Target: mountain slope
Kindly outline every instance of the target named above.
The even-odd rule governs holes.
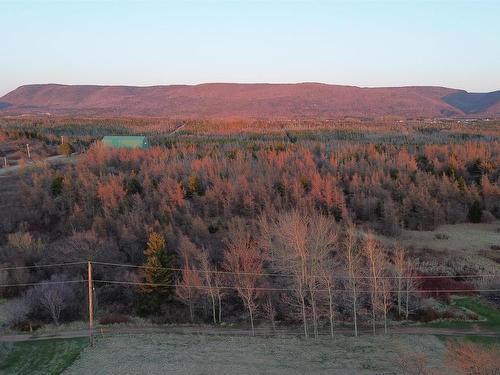
[[[469,114],[483,113],[483,112],[487,111],[500,102],[500,90],[489,93],[469,93],[465,91],[459,91],[448,95],[443,98],[445,102],[463,111],[464,113]]]
[[[225,118],[229,117],[250,118],[329,118],[348,116],[375,117],[389,115],[408,117],[441,117],[464,116],[470,114],[481,116],[500,117],[499,105],[500,99],[499,92],[483,94],[471,94],[461,90],[437,87],[364,88],[314,83],[288,84],[245,84],[213,83],[189,86],[185,85],[157,86],[146,87],[118,86],[64,85],[49,84],[22,86],[0,98],[0,114],[46,113],[70,115],[117,116],[164,116],[180,118]]]

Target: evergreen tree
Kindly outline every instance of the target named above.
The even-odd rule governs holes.
[[[481,204],[480,202],[476,200],[472,205],[469,210],[468,216],[470,221],[473,223],[480,223],[482,218],[482,211]]]
[[[143,294],[143,298],[139,307],[139,311],[146,314],[152,313],[156,313],[160,311],[161,304],[169,300],[173,293],[173,272],[170,268],[172,264],[172,259],[171,255],[167,254],[166,247],[166,242],[163,236],[153,231],[149,236],[147,246],[144,252],[146,259],[144,266],[144,281],[145,285],[142,285],[140,289]]]

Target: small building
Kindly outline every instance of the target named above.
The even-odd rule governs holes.
[[[106,146],[117,148],[148,148],[149,144],[147,138],[144,136],[106,136],[102,138],[102,143]]]

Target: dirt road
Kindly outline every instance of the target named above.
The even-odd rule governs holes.
[[[77,161],[79,157],[78,154],[74,154],[70,156],[61,155],[57,155],[49,157],[43,160],[53,165],[56,164],[62,164],[73,163]],[[0,177],[6,177],[11,174],[18,172],[22,167],[20,165],[11,166],[6,168],[0,168]],[[26,164],[23,168],[29,168],[35,166],[37,162],[31,162]]]
[[[251,331],[239,328],[200,326],[188,326],[128,327],[109,327],[95,328],[93,332],[97,336],[140,334],[156,333],[173,334],[231,336],[249,336]],[[471,329],[453,329],[421,327],[393,327],[388,332],[393,335],[430,335],[453,336],[483,336],[500,338],[500,332],[492,330],[484,330],[479,328]],[[59,331],[29,334],[14,334],[0,335],[0,341],[9,342],[32,341],[54,339],[64,339],[84,337],[89,337],[89,330],[83,329],[77,330],[63,330]],[[282,328],[275,330],[267,328],[256,328],[256,336],[266,337],[269,336],[288,336],[301,337],[301,329]],[[352,329],[342,328],[337,328],[334,333],[348,336],[352,334]],[[360,331],[360,335],[365,336],[367,335],[371,336],[371,330],[368,329]],[[321,336],[326,336],[329,334],[325,332]],[[384,333],[380,329],[379,334]]]

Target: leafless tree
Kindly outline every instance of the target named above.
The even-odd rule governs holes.
[[[410,305],[410,299],[413,292],[418,289],[419,283],[415,266],[413,261],[407,259],[406,267],[406,271],[404,283],[405,295],[405,319],[407,320],[409,319]]]
[[[336,285],[335,280],[335,273],[338,268],[337,261],[334,257],[334,252],[337,248],[338,236],[338,232],[337,227],[333,219],[320,215],[313,215],[311,218],[309,238],[309,242],[311,258],[311,275],[309,284],[315,287],[319,286],[322,290],[326,290],[331,337],[333,336],[334,326],[334,311],[335,289]],[[317,319],[317,314],[315,311],[316,300],[311,299],[314,313],[313,320]],[[317,336],[317,324],[314,324],[315,336]],[[314,295],[314,289],[310,287],[311,295]]]
[[[354,335],[358,337],[358,310],[359,288],[362,265],[362,257],[359,248],[354,225],[352,223],[348,223],[345,228],[343,241],[342,244],[342,256],[347,275],[346,288],[348,292],[350,301],[352,304],[352,312],[354,327]]]
[[[394,269],[396,278],[397,296],[398,315],[402,317],[402,301],[403,287],[405,283],[405,278],[407,275],[407,262],[404,250],[399,244],[396,244],[394,252]]]
[[[217,268],[214,268],[215,273],[213,275],[213,286],[214,284],[213,290],[215,295],[216,295],[218,306],[218,322],[222,324],[222,300],[226,294],[226,289],[222,287],[224,286],[224,281],[226,278],[224,274],[220,272]]]
[[[177,281],[176,294],[183,302],[187,304],[189,308],[190,318],[191,323],[194,319],[194,310],[195,304],[200,295],[200,290],[202,286],[202,283],[199,272],[196,268],[195,257],[198,252],[198,250],[192,242],[188,238],[183,236],[180,241],[179,251],[182,263],[181,279]]]
[[[293,290],[292,294],[300,306],[305,338],[309,337],[307,318],[307,310],[306,301],[308,290],[308,283],[310,276],[308,270],[309,250],[307,244],[308,231],[307,218],[298,211],[294,210],[280,215],[275,219],[261,222],[261,234],[264,238],[262,244],[266,246],[272,261],[273,268],[278,272],[289,275],[285,280],[290,281],[290,285]]]
[[[368,232],[365,239],[363,249],[367,264],[367,282],[370,293],[370,300],[372,320],[372,326],[373,334],[376,334],[376,315],[383,305],[382,282],[387,262],[386,260],[386,256],[381,245],[375,238],[372,232]]]
[[[409,316],[410,297],[413,291],[417,290],[418,282],[414,265],[411,259],[409,259],[405,252],[404,248],[397,244],[395,247],[394,256],[394,268],[397,293],[398,316],[403,316],[403,312],[406,320]],[[403,304],[404,306],[404,312],[403,309]]]
[[[381,308],[383,313],[384,319],[384,333],[387,334],[388,332],[388,314],[392,306],[392,291],[393,285],[392,280],[386,272],[385,275],[381,280],[380,287],[382,295]]]
[[[268,292],[265,297],[265,300],[263,304],[263,309],[266,315],[271,323],[271,326],[274,333],[276,330],[276,324],[275,320],[276,314],[276,309],[274,297],[272,293],[273,292]]]
[[[333,331],[334,309],[334,286],[333,279],[334,265],[333,252],[337,244],[338,234],[337,228],[333,219],[317,213],[304,213],[294,210],[279,216],[275,221],[264,223],[262,232],[269,237],[264,241],[268,245],[268,249],[272,254],[272,263],[275,270],[289,276],[293,296],[300,306],[305,336],[309,337],[308,326],[308,316],[310,315],[313,326],[313,334],[317,338],[321,304],[325,296],[324,289],[328,291],[328,307],[331,326]]]
[[[59,325],[61,314],[68,306],[74,296],[73,291],[66,283],[65,285],[66,280],[62,277],[58,276],[54,276],[48,281],[42,283],[34,287],[30,292],[30,296],[36,304],[36,301],[45,312],[49,314],[54,324]]]
[[[204,287],[203,291],[210,301],[212,311],[212,315],[213,323],[216,324],[217,322],[216,302],[217,296],[217,292],[220,292],[220,288],[217,288],[215,279],[216,279],[215,269],[213,268],[207,251],[203,249],[203,250],[199,252],[197,256],[200,269],[201,277]],[[218,301],[220,303],[220,297]]]
[[[256,242],[252,240],[248,232],[244,227],[243,222],[238,221],[231,225],[230,230],[231,236],[227,243],[227,248],[224,254],[224,268],[231,273],[231,278],[236,291],[247,309],[250,317],[252,335],[255,335],[254,322],[254,317],[257,306],[257,299],[261,293],[259,286],[262,282],[263,263],[264,259],[261,251]]]

